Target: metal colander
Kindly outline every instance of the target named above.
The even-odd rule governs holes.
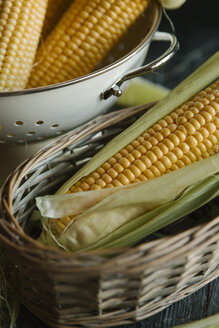
[[[96,67],[95,71],[85,76],[76,79],[53,85],[38,88],[12,92],[0,92],[0,143],[17,142],[23,143],[35,140],[40,140],[61,134],[73,128],[82,124],[104,112],[116,101],[116,97],[121,95],[123,89],[127,83],[123,83],[132,78],[148,72],[162,65],[176,52],[178,45],[175,35],[169,33],[157,31],[162,15],[162,8],[158,3],[152,2],[148,9],[130,29],[117,45],[113,48],[105,59]],[[149,64],[141,66],[145,59],[149,46],[152,41],[166,41],[170,42],[170,47],[163,55]]]

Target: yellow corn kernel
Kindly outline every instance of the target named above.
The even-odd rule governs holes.
[[[46,10],[47,2],[49,0],[8,0],[6,1],[0,1],[1,5],[0,14],[0,91],[7,91],[20,90],[25,88],[29,77],[38,45]]]
[[[27,87],[38,87],[61,82],[82,76],[91,72],[126,31],[129,26],[134,23],[139,16],[147,7],[150,0],[107,0],[74,0],[68,9],[40,47],[36,56],[36,65],[33,67]],[[66,36],[69,36],[65,41]]]

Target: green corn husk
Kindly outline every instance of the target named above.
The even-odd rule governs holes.
[[[133,245],[149,234],[162,228],[203,205],[218,195],[219,185],[219,153],[215,155],[170,173],[148,181],[118,188],[109,188],[108,190],[90,191],[68,195],[63,194],[76,182],[93,171],[109,158],[136,138],[160,119],[166,116],[217,78],[219,74],[219,51],[157,104],[130,127],[110,142],[67,182],[58,191],[56,195],[37,198],[37,204],[44,218],[42,217],[43,231],[39,240],[45,244],[73,251],[88,249],[121,247]],[[75,219],[69,223],[65,230],[59,235],[53,235],[53,218],[76,214]]]
[[[174,326],[173,328],[218,328],[219,326],[219,314],[215,314],[215,315],[210,316],[204,319],[200,320],[194,322],[181,325]]]
[[[153,210],[128,223],[123,227],[121,227],[108,236],[89,247],[89,249],[108,248],[112,248],[132,246],[140,240],[157,231],[199,208],[219,195],[219,175],[215,175],[204,179],[188,188],[179,198],[167,204]]]

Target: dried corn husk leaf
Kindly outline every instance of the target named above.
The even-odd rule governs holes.
[[[134,241],[128,235],[130,231],[133,233],[133,228],[127,230],[127,223],[134,222],[138,219],[143,220],[142,224],[154,218],[152,231],[159,229],[164,225],[168,224],[177,217],[185,215],[186,212],[184,202],[181,197],[181,201],[178,212],[172,212],[172,216],[167,216],[168,223],[158,216],[164,212],[163,205],[166,204],[168,210],[169,203],[174,201],[185,189],[202,179],[218,172],[219,166],[219,154],[217,154],[170,173],[154,179],[145,182],[134,184],[129,188],[120,187],[117,192],[107,196],[77,216],[57,239],[54,236],[54,241],[65,248],[74,251],[86,248],[95,244],[104,238],[109,237],[105,242],[109,242],[114,238],[113,233],[121,227],[120,236],[125,232],[125,240],[128,245]],[[42,197],[37,200],[38,206],[42,213],[48,217],[57,218],[66,214],[71,216],[74,211],[74,207],[78,199],[77,193],[69,195],[58,195]],[[197,207],[203,204],[202,196],[198,191],[204,192],[208,186],[212,198],[212,186],[204,184],[205,190],[195,188],[195,196],[196,202],[190,203],[192,210]],[[91,192],[78,193],[81,194],[81,209],[86,207],[86,194],[89,198]],[[50,231],[49,226],[52,219],[44,219],[43,222],[46,232]],[[218,178],[214,178],[211,184],[217,184],[217,191],[219,186],[219,182]],[[54,200],[56,203],[57,213],[54,212]],[[119,241],[119,246],[124,246],[124,240],[122,244]],[[153,213],[153,209],[158,209],[158,212]],[[148,234],[148,229],[142,235]],[[134,243],[138,241],[139,237],[136,238]],[[104,190],[100,190],[99,193],[104,192]],[[149,213],[148,217],[143,215]],[[111,243],[109,247],[114,247]],[[167,186],[173,186],[168,189]]]
[[[109,158],[121,149],[134,140],[146,130],[162,118],[170,113],[205,87],[213,81],[219,76],[219,51],[218,51],[193,73],[180,84],[165,97],[161,100],[132,125],[112,140],[102,149],[80,170],[59,189],[58,193],[64,193],[76,182],[93,171]]]
[[[66,194],[49,195],[42,197],[36,197],[36,204],[40,211],[42,216],[46,216],[50,218],[59,218],[63,216],[73,215],[77,215],[83,212],[96,204],[107,197],[117,192],[122,188],[110,188],[108,189],[93,190],[82,193]],[[123,187],[123,189],[128,189],[133,186],[127,186]]]
[[[207,203],[219,195],[219,175],[215,175],[207,178],[190,187],[175,200],[149,212],[128,223],[124,226],[118,229],[110,235],[91,246],[89,249],[108,248],[113,248],[131,246],[135,244],[142,239],[162,228],[172,223]]]

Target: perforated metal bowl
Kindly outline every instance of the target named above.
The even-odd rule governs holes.
[[[122,86],[123,82],[135,77],[146,73],[162,65],[176,52],[178,45],[175,35],[163,32],[157,32],[162,14],[162,9],[160,5],[153,1],[146,11],[135,24],[112,50],[100,65],[91,73],[82,77],[61,83],[43,87],[12,92],[0,92],[0,143],[15,142],[26,142],[34,140],[40,140],[47,137],[60,134],[77,126],[95,117],[104,112],[116,101],[116,97],[121,95],[122,90],[126,83]],[[149,46],[152,41],[166,41],[170,42],[170,47],[162,56],[145,66],[141,66],[145,59]]]

